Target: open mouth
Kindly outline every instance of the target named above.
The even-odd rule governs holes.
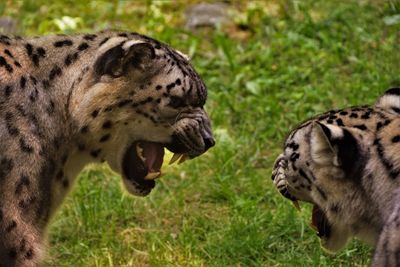
[[[317,231],[317,235],[321,238],[327,238],[330,236],[331,232],[331,226],[328,221],[323,211],[316,205],[314,205],[313,208],[312,212],[311,225],[312,228]]]
[[[318,206],[314,204],[313,207],[311,221],[310,225],[313,230],[317,231],[317,235],[321,238],[329,238],[331,234],[331,225],[328,220],[325,214]],[[289,194],[284,195],[291,200],[294,206],[297,210],[301,211],[300,206],[297,199]]]
[[[159,178],[162,174],[161,169],[163,162],[165,144],[145,141],[135,141],[126,151],[122,163],[122,168],[125,178],[131,181],[143,191],[150,191],[155,185],[155,179]],[[169,163],[171,164],[177,161],[179,164],[190,158],[184,153],[175,153]]]

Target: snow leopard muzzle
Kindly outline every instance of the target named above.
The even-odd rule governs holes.
[[[189,158],[193,158],[198,156],[202,154],[215,145],[215,141],[213,136],[209,119],[206,113],[201,108],[197,108],[195,112],[185,113],[181,113],[177,121],[174,125],[174,131],[171,143],[166,146],[168,150],[172,152],[182,154],[186,154]]]

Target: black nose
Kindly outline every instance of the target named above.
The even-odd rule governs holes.
[[[205,146],[205,150],[207,150],[215,145],[215,140],[211,137],[207,137],[203,139],[204,141]]]

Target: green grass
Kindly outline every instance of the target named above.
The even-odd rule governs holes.
[[[371,103],[389,86],[400,85],[400,18],[400,3],[396,1],[371,0],[327,1],[253,1],[248,3],[235,1],[233,5],[234,21],[218,29],[205,29],[192,33],[183,29],[185,1],[111,1],[107,2],[65,1],[52,3],[42,0],[12,1],[0,4],[0,13],[18,18],[21,35],[32,35],[63,32],[93,31],[110,27],[142,32],[166,42],[191,56],[195,67],[205,80],[209,90],[209,97],[206,108],[212,119],[217,145],[204,156],[177,167],[167,168],[169,174],[162,179],[155,190],[147,198],[135,198],[127,196],[120,187],[120,178],[105,166],[91,166],[83,172],[77,185],[54,220],[49,233],[50,253],[49,266],[368,266],[371,249],[356,241],[336,255],[328,255],[320,249],[317,236],[308,226],[311,208],[304,206],[302,214],[298,212],[273,189],[270,177],[271,167],[287,132],[308,117],[327,110],[351,105]],[[70,16],[75,24],[67,28],[63,16]]]

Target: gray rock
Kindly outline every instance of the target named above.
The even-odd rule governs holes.
[[[185,12],[186,21],[185,26],[186,28],[192,30],[201,27],[215,27],[220,24],[223,24],[229,21],[228,12],[228,5],[223,3],[201,3],[190,6]]]
[[[12,18],[7,16],[2,16],[4,17],[0,17],[0,33],[5,34],[16,34],[17,30],[17,22],[16,20]]]

